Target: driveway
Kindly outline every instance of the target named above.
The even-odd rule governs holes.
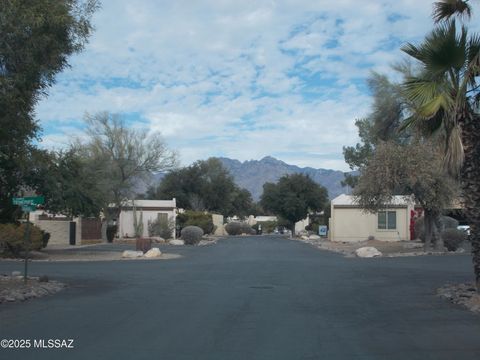
[[[55,296],[36,299],[24,303],[0,305],[0,339],[73,339],[74,349],[38,349],[0,350],[0,359],[173,359],[238,360],[353,359],[449,359],[480,359],[480,317],[434,296],[435,290],[446,282],[463,282],[471,280],[471,258],[465,255],[399,258],[351,259],[316,249],[309,245],[277,236],[230,238],[212,246],[175,248],[165,247],[162,251],[180,253],[182,257],[174,260],[48,263],[38,261],[29,266],[33,275],[45,274],[69,284],[68,288]],[[0,274],[21,269],[22,263],[0,261]]]

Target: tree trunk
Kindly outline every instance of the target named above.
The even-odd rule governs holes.
[[[433,230],[433,215],[431,211],[426,209],[424,211],[424,238],[425,236],[424,245],[424,250],[426,251],[430,251],[431,249]]]
[[[475,279],[475,283],[478,293],[480,293],[480,117],[474,115],[462,119],[462,141],[464,148],[465,158],[461,173],[462,193],[466,216],[469,222],[470,228],[470,236],[472,248],[472,255]]]
[[[434,247],[436,251],[445,251],[444,244],[442,236],[443,228],[442,222],[440,220],[440,214],[435,214],[433,220],[433,226],[434,224],[433,231],[435,241],[434,246]]]
[[[101,225],[101,233],[102,241],[106,243],[107,241],[108,243],[107,234],[107,220],[105,219],[103,219]]]

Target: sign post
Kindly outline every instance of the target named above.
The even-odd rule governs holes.
[[[28,261],[30,246],[30,226],[29,213],[36,210],[37,206],[44,203],[44,196],[36,196],[34,197],[23,197],[13,198],[12,201],[13,205],[21,206],[22,210],[26,215],[26,226],[24,236],[25,257],[24,258],[24,282],[27,283]]]

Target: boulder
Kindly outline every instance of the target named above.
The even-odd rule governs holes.
[[[153,258],[158,257],[162,254],[159,248],[156,247],[151,249],[144,254],[144,257],[149,258]]]
[[[143,256],[143,252],[141,251],[125,250],[122,254],[122,258],[138,258]]]
[[[17,277],[22,275],[23,274],[19,271],[12,271],[11,276],[13,277]]]
[[[314,235],[310,235],[309,238],[311,240],[319,240],[322,238],[318,235],[312,234]]]
[[[301,237],[302,240],[309,240],[310,239],[309,236],[303,235]]]
[[[186,244],[184,242],[184,240],[174,239],[175,240],[170,240],[169,243],[171,245],[182,245]]]
[[[367,258],[383,256],[381,255],[383,254],[374,247],[362,247],[354,251],[357,257]]]

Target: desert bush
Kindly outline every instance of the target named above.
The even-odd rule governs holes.
[[[444,230],[441,234],[444,244],[448,251],[456,251],[463,242],[467,239],[467,235],[464,231],[452,228],[449,228]]]
[[[200,227],[196,226],[185,226],[181,231],[181,237],[187,245],[194,245],[199,243],[203,235],[203,231]]]
[[[27,223],[15,224],[12,223],[8,224],[0,224],[0,254],[4,256],[11,256],[18,257],[23,250],[24,252],[27,248],[25,245],[25,232],[27,227]],[[38,227],[32,224],[29,224],[30,239],[28,249],[31,250],[39,250],[43,248],[47,245],[50,234],[43,231]]]
[[[149,236],[158,236],[164,239],[168,239],[172,238],[172,235],[175,229],[175,220],[172,218],[161,217],[153,221],[149,222],[148,226],[148,230]]]
[[[231,222],[227,224],[226,223],[225,228],[226,232],[230,235],[253,234],[257,233],[256,232],[253,228],[246,223],[235,222]]]
[[[424,217],[420,217],[422,218],[417,219],[414,226],[415,236],[423,241],[425,241],[424,221]],[[456,229],[459,223],[456,219],[446,216],[441,216],[440,219],[443,230],[450,229]]]
[[[231,222],[225,225],[225,231],[230,235],[241,235],[242,231],[242,224],[238,222]]]
[[[215,232],[216,227],[214,226],[211,214],[200,211],[193,211],[189,210],[177,215],[176,220],[181,229],[187,226],[197,226],[201,228],[205,234],[211,234]]]
[[[257,234],[256,233],[256,232],[251,226],[246,223],[242,223],[242,234],[253,235]]]

